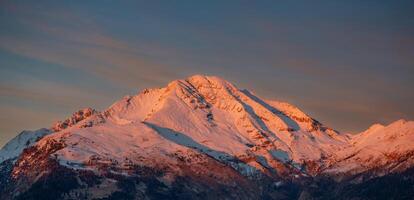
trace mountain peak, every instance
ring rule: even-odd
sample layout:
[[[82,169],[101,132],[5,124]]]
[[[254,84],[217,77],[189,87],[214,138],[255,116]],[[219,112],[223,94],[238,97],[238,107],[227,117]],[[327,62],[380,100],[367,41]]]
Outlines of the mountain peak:
[[[196,75],[192,75],[186,78],[185,79],[185,80],[200,81],[208,81],[210,79],[214,79],[228,82],[226,80],[222,78],[217,76],[206,75],[198,74],[194,74]]]
[[[385,128],[385,126],[379,123],[374,123],[376,124],[371,125],[368,129],[363,132],[364,133],[368,133],[372,132]]]
[[[400,126],[405,124],[409,122],[411,122],[405,119],[400,119],[398,120],[397,120],[388,125],[388,126],[392,126],[390,125],[395,126]]]
[[[398,129],[404,126],[408,123],[412,122],[413,121],[408,121],[404,119],[401,119],[397,120],[388,124],[389,125],[385,125],[378,123],[376,123],[372,125],[367,129],[359,134],[357,135],[361,135],[368,134],[380,131],[384,129]]]
[[[341,137],[304,113],[296,107],[286,103],[265,100],[246,90],[241,90],[228,81],[216,76],[195,75],[187,78],[173,81],[163,88],[155,89],[146,89],[137,95],[125,97],[114,104],[104,113],[109,122],[117,126],[144,126],[149,129],[160,130],[154,127],[167,128],[190,137],[195,141],[207,144],[208,148],[234,155],[243,154],[247,150],[256,146],[270,150],[276,147],[289,158],[299,162],[303,159],[318,158],[332,150],[328,143],[333,143],[341,145],[342,141]],[[317,147],[313,143],[326,143],[326,149]]]
[[[190,180],[216,183],[232,185],[242,179],[248,182],[256,178],[260,180],[252,184],[263,183],[281,188],[291,180],[299,180],[311,178],[318,175],[348,173],[355,174],[380,166],[385,170],[393,169],[398,164],[400,171],[414,165],[410,159],[413,155],[414,123],[400,120],[385,127],[378,124],[371,126],[365,134],[359,134],[354,137],[347,137],[325,126],[295,106],[284,102],[266,100],[247,90],[239,89],[231,83],[219,77],[213,76],[196,75],[170,82],[166,87],[154,89],[146,89],[136,95],[123,97],[101,113],[91,108],[81,109],[62,122],[56,123],[52,129],[44,129],[33,132],[24,132],[10,142],[0,152],[0,162],[7,160],[15,162],[7,173],[12,175],[14,180],[30,180],[36,182],[40,173],[53,172],[58,165],[74,174],[84,171],[80,176],[96,172],[104,176],[108,175],[108,181],[103,176],[101,188],[108,188],[105,184],[112,184],[114,177],[139,177],[140,181],[150,177],[164,185],[163,190],[176,182],[186,183]],[[151,188],[158,185],[151,181],[147,188]],[[0,173],[5,169],[0,166]],[[196,183],[187,186],[201,185]]]
[[[218,76],[213,76],[201,75],[197,74],[186,78],[183,80],[190,83],[197,88],[202,87],[218,88],[225,87],[235,89],[236,87],[231,83],[226,80],[225,79]]]
[[[214,76],[203,75],[201,74],[194,74],[196,75],[192,75],[184,79],[189,80],[200,81],[207,80],[210,76],[210,78]]]

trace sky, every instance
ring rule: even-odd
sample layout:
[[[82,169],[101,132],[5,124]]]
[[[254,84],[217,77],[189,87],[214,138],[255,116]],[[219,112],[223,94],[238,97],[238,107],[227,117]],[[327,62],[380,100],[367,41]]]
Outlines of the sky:
[[[55,122],[66,118],[79,109],[90,106],[101,111],[125,95],[133,95],[146,88],[162,87],[172,80],[181,79],[194,74],[202,74],[219,76],[242,88],[250,89],[263,98],[281,100],[294,104],[319,121],[340,131],[354,133],[364,130],[374,123],[387,124],[398,119],[414,120],[414,1],[286,1],[107,1],[38,1],[0,0],[0,147],[23,130],[33,130],[50,126]]]

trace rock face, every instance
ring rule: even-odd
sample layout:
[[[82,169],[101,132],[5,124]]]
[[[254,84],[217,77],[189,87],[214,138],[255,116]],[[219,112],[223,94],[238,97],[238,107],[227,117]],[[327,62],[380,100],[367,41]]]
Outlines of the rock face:
[[[102,112],[87,108],[74,113],[70,118],[56,124],[50,129],[22,133],[6,145],[0,152],[0,199],[350,199],[411,198],[413,193],[414,122],[400,120],[387,126],[377,125],[357,135],[344,135],[324,125],[303,112],[299,108],[284,102],[264,100],[247,90],[241,90],[232,84],[217,77],[196,75],[183,80],[177,80],[160,89],[147,89],[136,95],[125,97]]]

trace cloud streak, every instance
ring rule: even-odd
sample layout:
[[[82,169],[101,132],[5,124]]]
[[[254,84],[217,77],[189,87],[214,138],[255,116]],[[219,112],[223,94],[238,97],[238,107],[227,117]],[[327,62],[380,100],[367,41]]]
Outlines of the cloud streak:
[[[158,62],[147,58],[147,53],[163,51],[160,47],[151,47],[151,45],[142,43],[132,47],[128,43],[107,34],[96,24],[90,21],[84,21],[82,17],[67,12],[61,17],[59,26],[47,21],[35,21],[36,18],[30,19],[24,18],[19,20],[27,29],[36,30],[39,34],[33,38],[22,36],[20,37],[12,35],[0,35],[0,48],[24,56],[50,63],[58,64],[66,67],[84,71],[127,87],[135,87],[143,82],[156,83],[164,83],[170,76],[178,76],[174,71]],[[72,21],[78,22],[76,27],[65,26],[74,22]],[[40,13],[32,13],[36,15]]]

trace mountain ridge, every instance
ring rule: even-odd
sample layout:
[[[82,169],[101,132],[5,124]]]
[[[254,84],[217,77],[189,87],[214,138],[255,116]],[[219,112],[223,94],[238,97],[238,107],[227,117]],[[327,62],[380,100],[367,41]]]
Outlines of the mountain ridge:
[[[375,125],[365,131],[353,136],[343,134],[322,124],[291,104],[283,102],[264,100],[247,90],[240,90],[234,85],[218,77],[196,75],[185,79],[172,81],[165,88],[145,89],[136,95],[126,96],[101,112],[88,108],[77,111],[71,117],[55,124],[49,129],[39,130],[35,139],[28,137],[12,139],[0,152],[0,162],[6,170],[5,180],[17,184],[3,192],[7,198],[14,198],[12,192],[27,193],[39,179],[36,174],[44,174],[45,178],[53,177],[53,172],[57,170],[76,175],[81,180],[86,178],[83,172],[91,172],[100,179],[108,181],[113,176],[117,176],[116,182],[121,182],[136,176],[144,176],[140,170],[150,171],[153,175],[147,178],[165,190],[174,193],[177,186],[192,195],[199,194],[193,190],[209,191],[208,184],[218,185],[231,191],[239,191],[256,184],[262,187],[259,193],[246,194],[247,199],[265,198],[274,193],[274,197],[295,196],[304,183],[320,176],[328,176],[337,181],[350,180],[363,182],[393,173],[403,173],[413,166],[414,144],[414,121],[399,120],[387,126]],[[183,189],[177,181],[182,179],[197,186]],[[247,184],[243,186],[233,183],[236,179]],[[74,181],[71,185],[86,184],[81,181]],[[95,196],[92,191],[86,189],[85,194]],[[21,147],[27,140],[29,145]],[[136,186],[135,190],[145,190]],[[44,163],[37,167],[35,163]],[[216,169],[213,173],[207,169]],[[12,154],[8,149],[15,149]],[[365,173],[370,173],[368,179]]]

